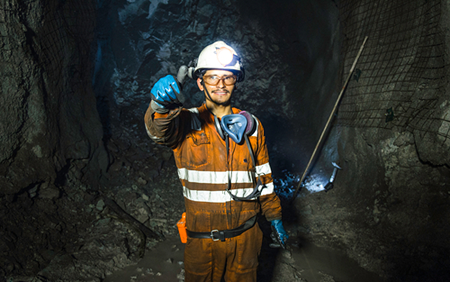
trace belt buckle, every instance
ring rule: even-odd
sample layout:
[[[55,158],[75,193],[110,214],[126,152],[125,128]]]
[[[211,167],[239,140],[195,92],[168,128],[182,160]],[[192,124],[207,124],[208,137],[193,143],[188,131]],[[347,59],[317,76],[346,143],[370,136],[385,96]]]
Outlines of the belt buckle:
[[[216,229],[211,231],[211,235],[210,236],[213,241],[219,241],[220,239],[219,238],[217,239],[214,238],[214,232],[218,232],[220,231]]]

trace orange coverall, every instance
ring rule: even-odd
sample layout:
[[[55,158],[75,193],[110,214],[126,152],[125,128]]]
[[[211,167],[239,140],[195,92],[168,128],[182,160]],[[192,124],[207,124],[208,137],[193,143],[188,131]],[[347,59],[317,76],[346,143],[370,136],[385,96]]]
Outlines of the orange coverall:
[[[251,156],[246,144],[237,144],[233,141],[229,141],[229,157],[227,161],[226,144],[215,129],[214,118],[204,103],[201,107],[189,109],[178,108],[164,114],[157,113],[149,106],[145,116],[145,123],[148,134],[155,142],[172,148],[185,199],[186,217],[186,226],[188,230],[196,232],[209,232],[216,229],[223,230],[236,228],[260,212],[269,220],[281,219],[281,208],[279,198],[275,194],[263,128],[260,121],[256,119],[257,129],[249,138],[254,154],[256,164],[252,163]],[[262,232],[257,223],[253,227],[238,236],[221,241],[214,241],[210,239],[189,238],[185,247],[185,281],[221,281],[222,276],[228,281],[255,281],[262,240]],[[231,171],[231,191],[234,195],[242,197],[251,193],[259,178],[265,186],[260,197],[247,201],[234,201],[226,191],[228,183],[228,171]],[[232,108],[233,113],[240,113],[238,109]]]

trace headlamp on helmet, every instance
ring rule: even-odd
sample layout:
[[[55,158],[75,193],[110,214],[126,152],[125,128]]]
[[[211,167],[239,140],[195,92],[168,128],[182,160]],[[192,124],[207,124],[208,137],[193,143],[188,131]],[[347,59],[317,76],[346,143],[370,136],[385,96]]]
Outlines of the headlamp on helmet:
[[[232,63],[233,59],[234,59],[234,55],[231,50],[225,47],[221,47],[216,50],[217,58],[220,64],[225,67],[226,66]]]

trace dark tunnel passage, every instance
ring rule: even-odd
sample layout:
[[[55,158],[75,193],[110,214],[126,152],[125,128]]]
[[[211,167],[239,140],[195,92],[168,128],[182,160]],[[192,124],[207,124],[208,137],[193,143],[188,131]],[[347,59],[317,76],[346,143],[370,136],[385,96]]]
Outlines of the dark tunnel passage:
[[[264,234],[257,281],[351,282],[356,281],[447,281],[450,274],[450,174],[449,13],[450,4],[441,0],[388,1],[324,0],[275,1],[199,0],[99,0],[34,1],[0,0],[0,129],[0,282],[7,281],[184,281],[183,246],[179,241],[176,224],[185,210],[183,195],[172,151],[151,141],[146,132],[143,117],[150,101],[150,89],[159,78],[167,74],[176,74],[179,67],[192,61],[205,46],[217,40],[224,40],[241,53],[247,74],[243,83],[238,84],[232,105],[257,116],[264,125],[276,191],[282,202],[284,224],[290,236],[287,250],[270,248],[270,226],[262,217],[259,222]],[[368,40],[330,126],[295,201],[290,200],[309,161],[365,36]],[[199,106],[205,99],[194,81],[188,81],[183,87],[186,108]],[[332,190],[323,190],[334,170],[334,163],[339,165]]]

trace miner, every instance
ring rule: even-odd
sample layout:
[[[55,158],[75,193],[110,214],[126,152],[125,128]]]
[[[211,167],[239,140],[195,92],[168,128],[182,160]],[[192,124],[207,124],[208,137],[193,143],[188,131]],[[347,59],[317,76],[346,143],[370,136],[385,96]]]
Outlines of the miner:
[[[236,83],[244,80],[244,70],[241,59],[234,49],[222,41],[218,41],[204,48],[197,59],[196,66],[189,70],[190,74],[196,80],[199,90],[205,94],[205,101],[200,107],[188,109],[183,108],[184,97],[181,92],[181,84],[174,76],[168,75],[158,80],[151,90],[152,101],[145,115],[145,125],[151,139],[172,149],[185,199],[187,239],[184,256],[185,272],[185,282],[200,281],[256,281],[258,261],[263,235],[257,223],[258,216],[263,215],[271,223],[282,245],[289,238],[283,227],[280,201],[275,192],[263,127],[259,119],[249,113],[230,106],[235,93]]]

